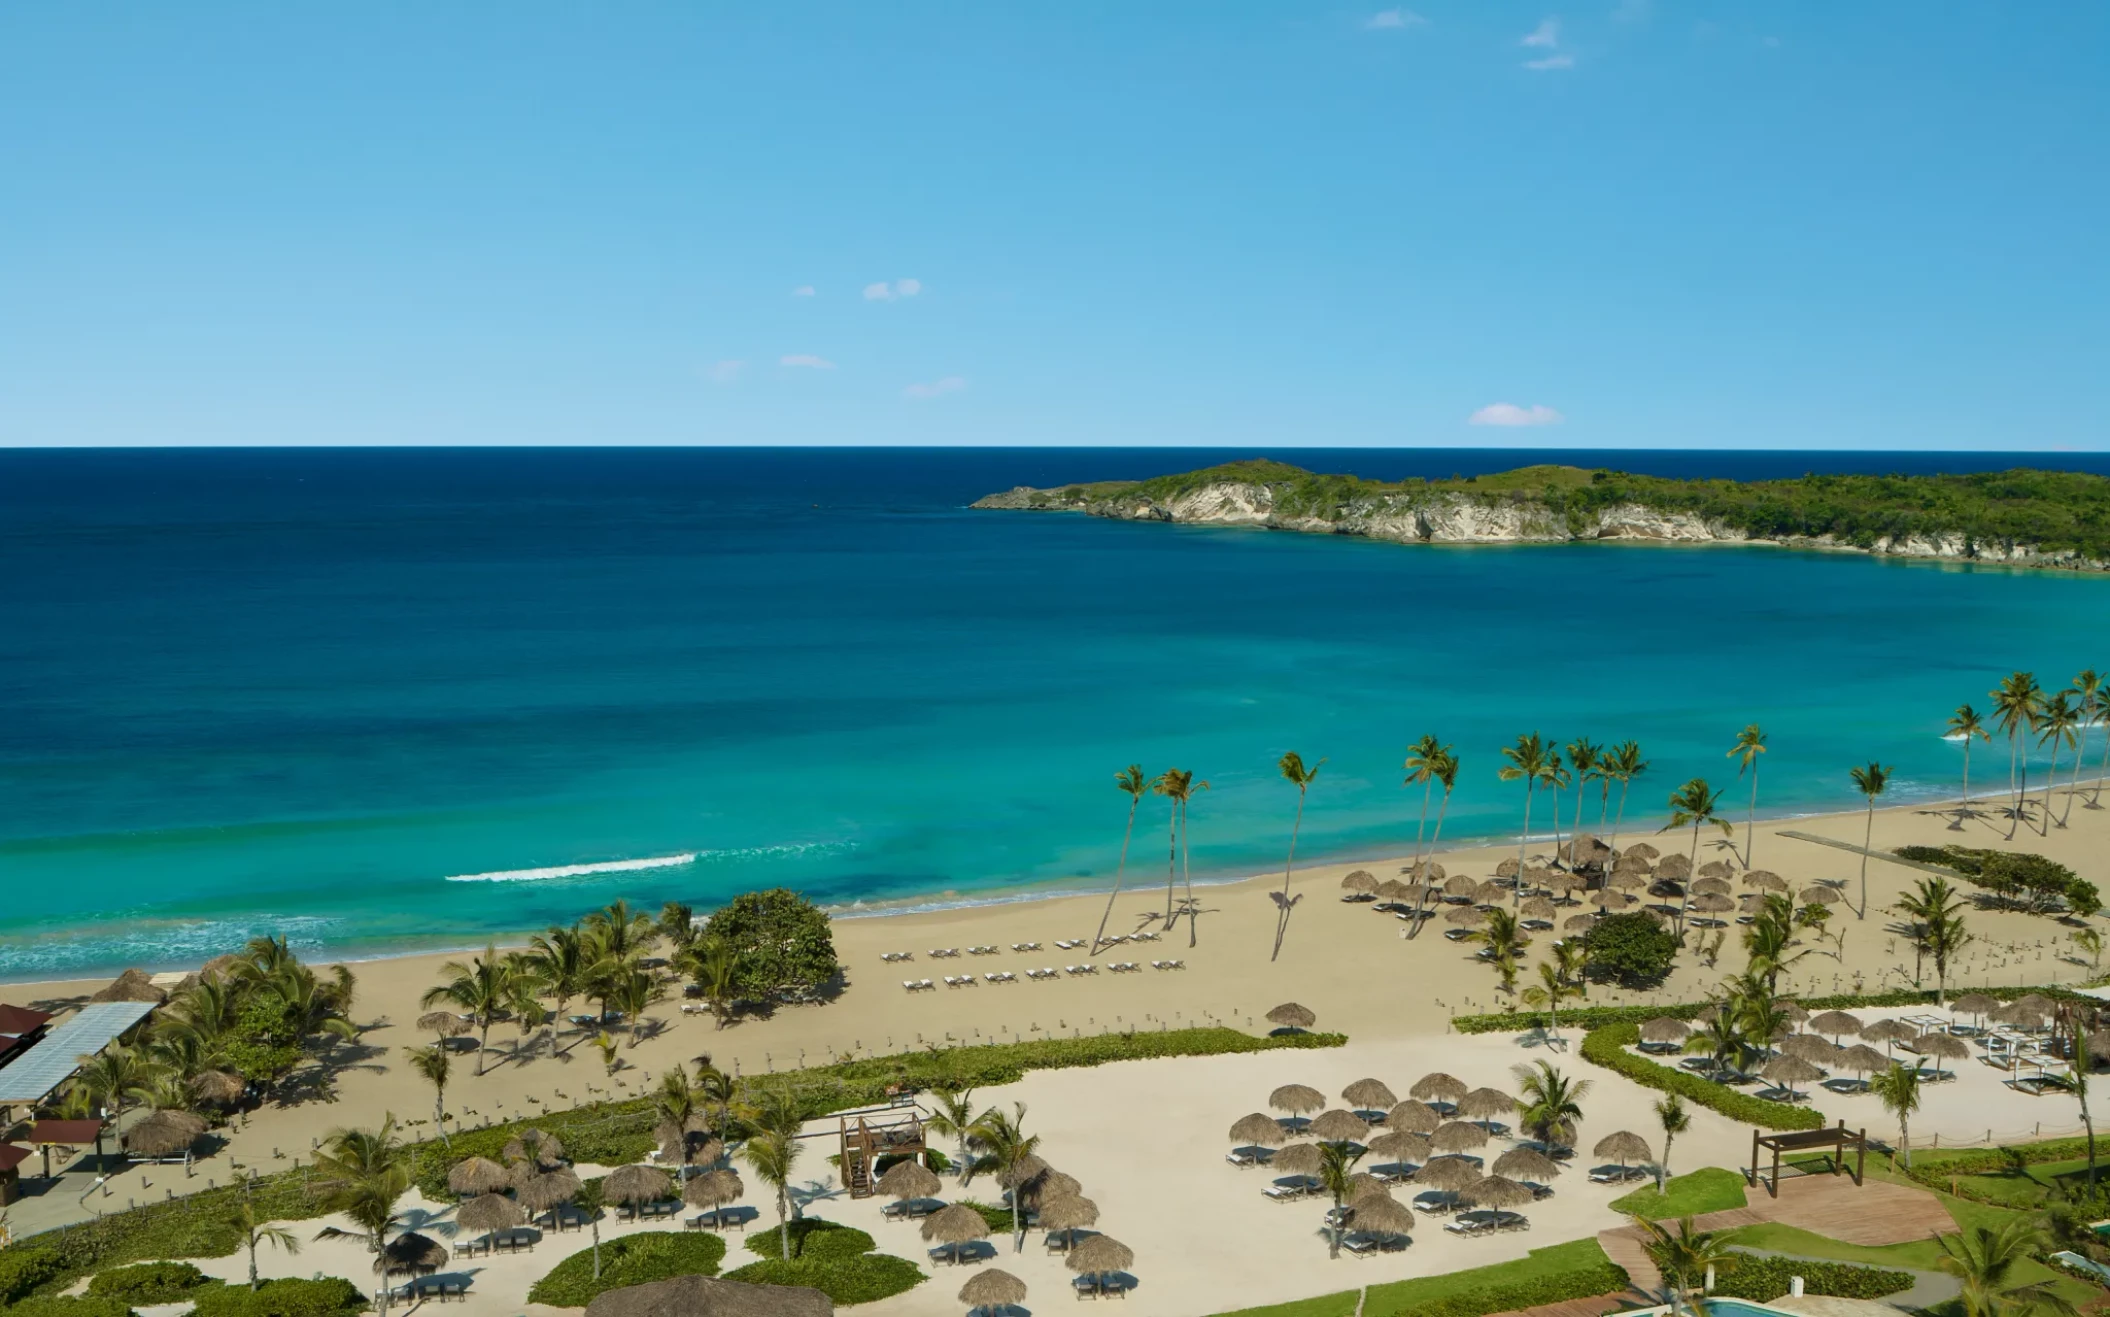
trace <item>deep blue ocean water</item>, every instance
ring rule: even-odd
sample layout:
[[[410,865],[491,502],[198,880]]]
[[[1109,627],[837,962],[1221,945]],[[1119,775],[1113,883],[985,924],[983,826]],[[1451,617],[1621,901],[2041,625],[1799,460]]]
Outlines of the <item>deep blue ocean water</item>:
[[[1360,856],[1411,844],[1418,800],[1400,785],[1403,747],[1426,730],[1454,743],[1465,764],[1447,836],[1514,834],[1522,792],[1495,779],[1498,749],[1520,732],[1640,741],[1654,767],[1636,788],[1628,826],[1656,826],[1665,793],[1693,774],[1733,783],[1723,752],[1748,720],[1769,730],[1761,808],[1774,815],[1856,804],[1845,770],[1875,757],[1898,766],[1898,798],[1955,793],[1960,753],[1939,736],[1948,713],[2018,667],[2060,686],[2081,666],[2110,667],[2110,579],[1755,549],[1618,546],[1439,548],[966,510],[974,496],[1015,485],[1159,474],[1243,454],[1186,450],[204,450],[0,453],[0,968],[12,977],[196,961],[263,930],[344,953],[468,943],[574,916],[615,897],[708,905],[742,889],[784,883],[831,902],[980,898],[1110,880],[1125,812],[1112,775],[1125,764],[1190,767],[1213,784],[1191,812],[1196,871],[1221,876],[1279,865],[1295,800],[1272,766],[1284,748],[1327,760],[1304,820],[1303,856]],[[1779,476],[1814,470],[1948,470],[2028,464],[2110,472],[2106,455],[1308,451],[1278,457],[1373,476],[1489,471],[1547,459],[1682,475]],[[1139,823],[1137,864],[1162,876],[1164,817],[1153,801]],[[566,876],[546,870],[693,856],[684,863]],[[1999,750],[1980,748],[1973,777],[1991,786],[2005,774]]]

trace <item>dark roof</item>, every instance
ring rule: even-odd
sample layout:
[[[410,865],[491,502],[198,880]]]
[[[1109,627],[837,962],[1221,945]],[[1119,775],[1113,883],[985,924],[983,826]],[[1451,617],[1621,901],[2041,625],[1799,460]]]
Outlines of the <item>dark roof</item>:
[[[10,1143],[0,1143],[0,1172],[11,1171],[21,1163],[31,1157],[33,1153],[31,1149]]]
[[[20,1006],[0,1004],[0,1034],[20,1036],[30,1034],[47,1024],[53,1018],[52,1014]]]
[[[94,1119],[56,1120],[49,1119],[34,1121],[29,1137],[31,1144],[48,1144],[80,1147],[94,1145],[103,1129],[104,1122]]]
[[[812,1288],[749,1284],[690,1275],[605,1291],[589,1302],[585,1317],[833,1317],[833,1304],[823,1292]]]

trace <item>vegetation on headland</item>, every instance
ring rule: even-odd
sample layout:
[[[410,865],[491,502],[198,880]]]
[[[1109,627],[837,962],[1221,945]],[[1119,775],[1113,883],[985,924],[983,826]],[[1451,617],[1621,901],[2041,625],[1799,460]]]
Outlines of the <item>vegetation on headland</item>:
[[[1345,522],[1376,508],[1403,512],[1444,499],[1521,509],[1546,533],[1581,536],[1593,533],[1601,513],[1633,506],[1664,514],[1685,514],[1753,538],[1826,543],[1869,550],[1881,543],[1961,537],[1966,557],[1992,550],[2072,555],[2092,566],[2110,560],[2110,477],[2021,467],[1999,472],[1922,475],[1811,475],[1781,480],[1679,479],[1556,465],[1536,465],[1477,477],[1389,482],[1314,471],[1259,458],[1134,482],[1095,482],[1034,491],[1031,498],[992,494],[981,506],[1068,509],[1118,516],[1139,503],[1163,504],[1200,489],[1230,485],[1264,487],[1274,514],[1286,520]]]

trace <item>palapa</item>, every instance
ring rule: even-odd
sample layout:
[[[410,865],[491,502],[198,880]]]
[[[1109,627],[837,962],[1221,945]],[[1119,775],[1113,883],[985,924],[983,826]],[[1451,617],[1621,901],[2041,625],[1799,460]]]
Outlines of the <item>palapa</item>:
[[[1044,1202],[1062,1197],[1082,1196],[1082,1184],[1074,1177],[1056,1169],[1049,1169],[1026,1186],[1028,1204],[1035,1207]]]
[[[1472,1090],[1457,1101],[1457,1114],[1477,1120],[1487,1120],[1495,1116],[1515,1112],[1518,1108],[1517,1099],[1505,1092],[1489,1087],[1480,1087]]]
[[[1533,1189],[1497,1173],[1481,1179],[1459,1191],[1461,1201],[1484,1208],[1501,1209],[1518,1206],[1532,1201],[1535,1197]]]
[[[1828,1010],[1811,1018],[1806,1024],[1811,1031],[1833,1037],[1835,1042],[1842,1036],[1860,1033],[1864,1023],[1859,1018],[1840,1010]]]
[[[1997,1008],[1997,1001],[1984,993],[1972,992],[1954,999],[1949,1006],[1949,1010],[1955,1014],[1977,1017],[1982,1016]]]
[[[1418,1163],[1428,1160],[1433,1151],[1428,1135],[1401,1130],[1388,1130],[1373,1136],[1368,1147],[1373,1154],[1393,1158],[1402,1163]]]
[[[201,1102],[219,1105],[231,1104],[240,1100],[247,1092],[247,1081],[237,1074],[222,1070],[205,1070],[191,1077],[186,1085],[194,1098]]]
[[[1364,870],[1357,870],[1344,877],[1341,885],[1343,890],[1356,893],[1376,893],[1380,884],[1375,876]]]
[[[805,1286],[756,1285],[696,1275],[683,1275],[661,1280],[603,1290],[588,1303],[583,1317],[830,1317],[835,1305],[821,1290]]]
[[[1914,1041],[1914,1047],[1923,1054],[1941,1059],[1961,1059],[1970,1055],[1970,1046],[1961,1039],[1944,1032],[1932,1031],[1919,1035]]]
[[[942,1186],[939,1177],[914,1159],[910,1158],[896,1163],[878,1178],[874,1186],[878,1192],[894,1199],[903,1200],[931,1197],[939,1193]],[[1262,1116],[1261,1120],[1272,1130],[1280,1131],[1272,1119]]]
[[[1888,1068],[1890,1061],[1885,1054],[1863,1043],[1843,1049],[1838,1062],[1841,1067],[1863,1074]]]
[[[1681,1043],[1691,1034],[1691,1027],[1685,1021],[1670,1017],[1660,1017],[1647,1021],[1640,1026],[1639,1035],[1643,1041],[1654,1043]]]
[[[1050,1164],[1036,1154],[1028,1153],[1010,1166],[999,1171],[996,1178],[999,1185],[1006,1189],[1017,1190],[1033,1184],[1049,1171]]]
[[[2049,1005],[2040,1005],[2041,999],[2034,1001],[2027,998],[2019,998],[1988,1013],[1989,1018],[1996,1022],[2024,1028],[2036,1028],[2053,1013]]]
[[[1096,1276],[1125,1271],[1133,1265],[1134,1255],[1130,1248],[1109,1236],[1101,1234],[1085,1239],[1069,1250],[1065,1264],[1074,1272]]]
[[[1298,1029],[1309,1029],[1316,1023],[1316,1016],[1311,1010],[1295,1002],[1286,1002],[1270,1010],[1265,1017],[1271,1022],[1282,1027]]]
[[[1761,1076],[1791,1091],[1794,1084],[1811,1082],[1822,1077],[1822,1072],[1814,1065],[1795,1056],[1785,1055],[1772,1058],[1761,1071]]]
[[[1495,876],[1499,878],[1513,878],[1518,876],[1521,867],[1519,862],[1513,857],[1503,859],[1496,865]]]
[[[1476,905],[1496,905],[1509,901],[1510,893],[1508,889],[1491,881],[1480,883],[1472,890],[1471,899]]]
[[[1690,904],[1690,909],[1695,912],[1707,915],[1716,915],[1730,912],[1736,908],[1735,902],[1727,895],[1719,893],[1702,893],[1693,898]]]
[[[1556,891],[1570,893],[1587,888],[1589,879],[1581,874],[1570,872],[1555,872],[1545,885]]]
[[[1388,1194],[1386,1182],[1372,1174],[1365,1172],[1356,1172],[1349,1177],[1343,1197],[1344,1203],[1353,1203],[1372,1194]]]
[[[1307,1131],[1313,1137],[1327,1143],[1361,1143],[1370,1136],[1370,1125],[1346,1109],[1333,1109],[1323,1113],[1312,1121]]]
[[[1606,912],[1624,910],[1636,904],[1638,898],[1607,886],[1592,895],[1591,902],[1598,905]]]
[[[1647,869],[1624,869],[1615,871],[1607,878],[1606,887],[1629,891],[1648,887],[1653,880]]]
[[[1395,879],[1389,879],[1377,885],[1374,890],[1375,895],[1386,901],[1399,902],[1414,902],[1420,899],[1419,894],[1427,890]]]
[[[430,1273],[446,1265],[450,1257],[448,1249],[437,1241],[418,1232],[407,1232],[389,1241],[373,1264],[373,1270],[378,1274],[409,1274]]]
[[[1427,883],[1442,884],[1447,878],[1447,870],[1443,864],[1432,861],[1422,861],[1416,864],[1403,868],[1402,873],[1413,875],[1420,881]]]
[[[1411,1210],[1391,1197],[1389,1193],[1380,1193],[1357,1199],[1351,1206],[1349,1220],[1350,1228],[1360,1233],[1391,1236],[1402,1236],[1410,1234],[1414,1227],[1414,1217]]]
[[[1721,860],[1713,860],[1701,865],[1697,871],[1698,876],[1704,879],[1726,879],[1732,876],[1734,871],[1731,865]]]
[[[1918,1029],[1897,1019],[1882,1019],[1867,1025],[1861,1030],[1861,1037],[1866,1041],[1888,1045],[1911,1041],[1918,1036]]]
[[[954,1245],[988,1238],[991,1232],[986,1220],[976,1209],[956,1203],[945,1207],[925,1219],[922,1224],[921,1234],[924,1241],[945,1245]]]
[[[1653,864],[1659,858],[1661,853],[1652,844],[1642,841],[1633,843],[1621,851],[1622,858],[1634,857]]]
[[[1415,1183],[1446,1192],[1456,1192],[1477,1182],[1482,1178],[1481,1172],[1469,1162],[1454,1156],[1438,1156],[1428,1159],[1415,1176]]]
[[[1658,877],[1681,881],[1691,876],[1693,867],[1685,854],[1673,853],[1658,860],[1655,866],[1655,872]]]
[[[1294,1116],[1309,1111],[1317,1111],[1325,1106],[1326,1099],[1324,1094],[1308,1086],[1297,1084],[1280,1086],[1272,1092],[1268,1100],[1268,1106],[1273,1109],[1290,1112]]]
[[[172,1109],[156,1110],[121,1133],[119,1142],[128,1152],[154,1158],[188,1154],[208,1128],[207,1121],[193,1113]]]
[[[1585,932],[1599,922],[1601,915],[1585,912],[1573,915],[1563,921],[1563,930],[1569,932]]]
[[[1544,895],[1536,895],[1522,902],[1519,912],[1524,918],[1550,920],[1555,917],[1558,912],[1552,900]]]
[[[1733,891],[1732,884],[1722,877],[1703,877],[1693,881],[1692,890],[1695,894],[1710,894],[1727,895]]]
[[[511,1187],[514,1178],[506,1168],[486,1158],[471,1156],[451,1168],[448,1175],[449,1191],[459,1194],[490,1194]]]
[[[1811,1017],[1811,1013],[1797,1002],[1783,998],[1776,1003],[1782,1016],[1797,1025],[1805,1024]]]
[[[629,1205],[634,1209],[645,1203],[676,1197],[673,1181],[664,1172],[652,1167],[639,1164],[628,1164],[611,1171],[603,1180],[603,1194],[610,1201]]]
[[[456,1225],[471,1231],[486,1234],[517,1227],[525,1223],[527,1215],[518,1203],[503,1194],[487,1192],[470,1199],[459,1206],[455,1216]]]
[[[1639,1134],[1623,1130],[1606,1136],[1598,1141],[1592,1149],[1592,1156],[1615,1161],[1624,1169],[1629,1162],[1647,1161],[1653,1156],[1650,1146]]]
[[[1441,1072],[1433,1072],[1419,1079],[1410,1089],[1410,1097],[1425,1102],[1443,1102],[1454,1103],[1465,1096],[1469,1090],[1465,1084],[1449,1074]]]
[[[1279,1123],[1276,1119],[1263,1113],[1252,1113],[1234,1122],[1229,1131],[1229,1138],[1234,1145],[1272,1147],[1283,1141],[1283,1132]]]
[[[1797,1034],[1779,1042],[1778,1049],[1781,1053],[1820,1066],[1838,1065],[1843,1049],[1830,1041],[1815,1034]]]
[[[1786,880],[1771,871],[1761,870],[1750,870],[1744,874],[1742,880],[1745,884],[1762,890],[1785,893],[1790,887]]]
[[[1805,904],[1831,905],[1843,901],[1843,893],[1836,888],[1820,885],[1813,885],[1802,890],[1798,895],[1798,899]]]
[[[1465,1152],[1485,1146],[1491,1138],[1489,1130],[1482,1125],[1463,1121],[1453,1121],[1443,1125],[1430,1136],[1431,1150],[1438,1154],[1452,1154]]]
[[[1432,1133],[1441,1123],[1441,1117],[1425,1103],[1410,1099],[1394,1105],[1387,1113],[1385,1122],[1387,1129],[1422,1134]]]
[[[1318,1143],[1296,1142],[1281,1148],[1270,1160],[1271,1167],[1286,1174],[1310,1175],[1315,1173],[1324,1165],[1324,1154]]]
[[[683,1199],[690,1205],[710,1209],[715,1209],[734,1202],[744,1195],[745,1187],[738,1174],[730,1169],[720,1168],[706,1172],[689,1180],[683,1187]]]
[[[111,983],[88,998],[91,1003],[126,1002],[160,1004],[167,1000],[167,991],[153,984],[144,970],[130,968],[123,972]]]
[[[560,1140],[554,1136],[535,1128],[528,1128],[508,1141],[502,1148],[501,1157],[508,1162],[518,1162],[532,1159],[538,1169],[547,1170],[563,1164],[564,1150]]]
[[[1364,1078],[1351,1083],[1342,1090],[1342,1098],[1359,1110],[1384,1111],[1396,1104],[1398,1099],[1389,1087],[1375,1078]]]
[[[1444,917],[1446,922],[1458,927],[1465,928],[1473,927],[1484,923],[1488,916],[1488,912],[1475,905],[1466,905],[1448,912]]]
[[[561,1167],[543,1173],[530,1175],[518,1184],[517,1197],[522,1206],[533,1214],[551,1210],[574,1199],[581,1190],[581,1184],[576,1174],[568,1168]]]
[[[959,1291],[958,1300],[973,1309],[1003,1308],[1022,1303],[1029,1291],[1022,1280],[1000,1269],[988,1268],[977,1272]]]
[[[1469,898],[1477,885],[1468,875],[1460,874],[1449,877],[1445,882],[1442,889],[1445,896],[1453,898]]]
[[[1099,1210],[1094,1201],[1075,1194],[1067,1194],[1051,1198],[1037,1211],[1037,1223],[1048,1230],[1064,1232],[1066,1236],[1072,1232],[1097,1225]]]
[[[434,1034],[443,1039],[460,1036],[469,1032],[472,1027],[472,1023],[451,1011],[433,1011],[419,1017],[415,1023],[416,1029],[421,1032]]]
[[[1545,1181],[1558,1177],[1563,1169],[1557,1162],[1536,1149],[1525,1147],[1516,1147],[1504,1153],[1494,1161],[1492,1169],[1495,1174],[1517,1180]]]

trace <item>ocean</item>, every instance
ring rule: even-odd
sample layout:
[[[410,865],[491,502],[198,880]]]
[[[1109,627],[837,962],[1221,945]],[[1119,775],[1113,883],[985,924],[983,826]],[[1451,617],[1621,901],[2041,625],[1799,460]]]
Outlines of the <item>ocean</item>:
[[[1303,820],[1302,859],[1369,857],[1411,846],[1420,800],[1401,785],[1404,746],[1430,731],[1464,761],[1446,837],[1514,836],[1524,793],[1496,779],[1499,748],[1522,732],[1640,743],[1652,766],[1630,799],[1628,832],[1660,824],[1666,793],[1696,775],[1745,798],[1726,749],[1747,721],[1769,732],[1759,807],[1768,816],[1858,806],[1846,770],[1875,758],[1898,768],[1890,802],[1956,794],[1961,751],[1940,737],[1948,713],[2020,667],[2056,688],[2083,666],[2110,667],[2110,579],[1763,549],[1596,546],[1445,548],[967,510],[975,496],[1012,486],[1158,474],[1251,454],[1192,450],[389,450],[0,451],[0,975],[18,979],[192,963],[267,931],[336,955],[461,946],[571,918],[620,896],[648,909],[675,898],[705,909],[742,890],[783,884],[840,907],[992,899],[1110,882],[1127,817],[1115,771],[1183,766],[1210,782],[1189,811],[1196,875],[1229,877],[1281,865],[1296,798],[1273,765],[1286,748],[1325,762]],[[1685,476],[2038,465],[2110,472],[2110,455],[1309,451],[1273,453],[1313,468],[1387,477],[1483,472],[1549,459]],[[1165,811],[1145,801],[1130,862],[1140,879],[1164,873]],[[1973,783],[2003,785],[2005,750],[1979,746]]]

